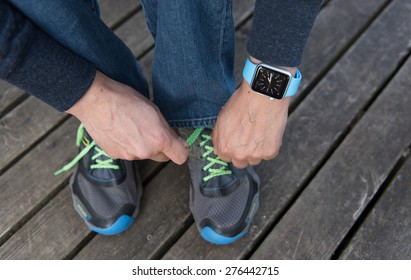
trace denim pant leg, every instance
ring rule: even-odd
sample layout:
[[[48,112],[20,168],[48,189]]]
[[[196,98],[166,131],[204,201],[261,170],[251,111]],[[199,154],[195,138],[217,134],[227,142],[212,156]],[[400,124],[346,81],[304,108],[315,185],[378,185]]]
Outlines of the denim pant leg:
[[[96,0],[37,0],[33,1],[27,0],[10,0],[13,4],[46,33],[60,43],[77,54],[93,63],[102,72],[114,79],[130,86],[134,88],[141,93],[148,96],[148,87],[141,70],[134,56],[128,48],[104,23],[99,17],[98,5]]]
[[[171,126],[193,128],[198,127],[213,126],[218,113],[235,90],[234,67],[234,27],[231,0],[175,0],[171,1],[141,0],[148,25],[155,39],[155,44],[153,66],[153,79],[154,101],[161,111]]]

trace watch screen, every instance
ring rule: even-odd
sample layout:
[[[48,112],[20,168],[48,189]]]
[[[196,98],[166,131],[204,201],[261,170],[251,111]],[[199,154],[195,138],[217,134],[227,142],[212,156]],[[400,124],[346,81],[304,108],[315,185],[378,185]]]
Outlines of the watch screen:
[[[260,66],[257,69],[252,86],[252,90],[256,91],[263,94],[276,99],[281,99],[283,96],[289,81],[289,76],[280,72]]]

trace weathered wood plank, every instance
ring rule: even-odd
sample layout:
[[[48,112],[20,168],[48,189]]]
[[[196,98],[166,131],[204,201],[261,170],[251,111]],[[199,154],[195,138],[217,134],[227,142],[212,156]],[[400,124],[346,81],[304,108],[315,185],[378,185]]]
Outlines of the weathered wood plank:
[[[306,89],[310,82],[328,67],[328,65],[334,61],[336,56],[344,49],[342,46],[349,44],[357,34],[361,33],[361,31],[377,12],[392,0],[366,1],[359,1],[351,0],[347,1],[331,0],[324,4],[324,8],[321,11],[321,15],[317,17],[315,25],[312,32],[308,38],[302,61],[302,65],[299,69],[305,74],[300,86],[300,92]]]
[[[234,25],[238,28],[240,24],[249,18],[253,13],[255,4],[255,0],[233,0],[233,11]]]
[[[411,142],[411,109],[411,97],[408,93],[411,83],[411,58],[396,76],[332,156],[265,240],[251,258],[256,259],[330,259],[336,249],[374,195]],[[397,1],[396,5],[391,8],[392,15],[406,21],[411,11],[411,7],[407,8],[398,4],[406,1]],[[408,244],[396,244],[404,246]],[[406,34],[403,29],[402,35]]]
[[[3,115],[4,111],[9,109],[9,107],[14,105],[20,99],[24,97],[25,95],[23,91],[17,88],[2,80],[0,80],[0,116]]]
[[[63,119],[65,115],[55,110],[44,103],[31,97],[30,97],[13,110],[4,116],[0,121],[0,153],[1,157],[0,166],[0,173],[8,165],[21,153],[31,145],[40,137]]]
[[[164,257],[166,259],[229,259],[246,257],[255,244],[259,242],[267,230],[277,219],[286,205],[290,203],[336,142],[368,101],[391,74],[408,49],[408,37],[404,35],[409,26],[406,13],[399,11],[402,7],[401,3],[392,6],[382,15],[378,19],[335,66],[309,95],[290,117],[284,137],[282,149],[279,155],[275,160],[261,164],[257,169],[262,179],[261,199],[261,206],[249,234],[230,246],[217,247],[208,245],[200,239],[194,225],[182,236]],[[387,42],[397,42],[391,45],[392,49],[386,49]],[[356,64],[361,60],[361,68]]]
[[[80,219],[73,209],[72,205],[68,199],[70,199],[70,189],[67,187],[61,192],[26,224],[26,225],[8,240],[0,249],[0,259],[52,259],[54,255],[60,258],[64,258],[67,253],[67,245],[71,245],[70,240],[75,239],[79,241],[86,237],[89,232],[84,230],[84,225],[80,224]]]
[[[132,12],[136,10],[141,6],[139,0],[118,0],[114,1],[110,0],[98,0],[100,9],[100,17],[107,25],[111,27],[116,25],[122,20],[126,17]]]
[[[116,34],[131,50],[136,57],[140,56],[143,53],[148,49],[152,48],[154,44],[154,41],[148,28],[146,24],[144,13],[141,11],[132,17],[126,22],[122,25],[116,30]]]
[[[75,146],[75,132],[79,122],[73,119],[67,122],[59,129],[54,132],[31,151],[15,165],[4,173],[0,178],[0,202],[0,245],[4,238],[8,235],[10,230],[24,217],[28,214],[37,206],[45,200],[47,196],[51,193],[68,178],[69,173],[59,176],[54,176],[53,172],[61,167],[75,154],[77,150]]]
[[[340,257],[342,259],[391,259],[411,259],[411,210],[410,206],[411,198],[411,190],[410,186],[411,178],[411,161],[409,158],[403,167],[402,167],[394,181],[385,192],[375,207],[369,214],[363,224],[345,249]]]

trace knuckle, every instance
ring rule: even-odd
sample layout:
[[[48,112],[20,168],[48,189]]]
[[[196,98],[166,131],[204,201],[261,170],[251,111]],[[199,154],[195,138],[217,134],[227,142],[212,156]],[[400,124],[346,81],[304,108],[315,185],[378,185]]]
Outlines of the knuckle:
[[[156,134],[154,138],[154,143],[156,147],[160,150],[164,150],[169,148],[171,145],[171,141],[170,137],[167,136],[165,132],[162,131],[157,133]]]
[[[225,145],[221,146],[218,146],[218,153],[224,156],[226,156],[230,153],[230,149]]]
[[[239,161],[233,161],[233,165],[237,168],[241,169],[246,167],[247,165],[247,163]]]
[[[154,147],[160,149],[162,147],[163,143],[163,137],[161,133],[155,133],[152,138],[152,143]]]
[[[234,157],[236,160],[241,162],[246,160],[247,158],[247,153],[246,153],[242,151],[238,151],[240,152],[235,153]]]

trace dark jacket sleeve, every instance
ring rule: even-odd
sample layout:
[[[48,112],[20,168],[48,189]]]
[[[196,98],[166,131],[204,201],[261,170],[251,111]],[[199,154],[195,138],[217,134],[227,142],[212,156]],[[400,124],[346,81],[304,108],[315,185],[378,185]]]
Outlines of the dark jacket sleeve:
[[[297,66],[301,63],[301,59],[305,44],[320,7],[322,0],[256,0],[255,9],[252,28],[249,41],[247,46],[247,50],[250,55],[270,65],[287,66]]]
[[[15,8],[3,0],[0,0],[0,78],[26,91],[30,94],[35,96],[60,111],[64,111],[68,109],[78,101],[86,92],[94,80],[96,69],[93,64],[75,54],[55,41],[40,30],[34,24]]]

